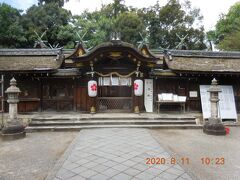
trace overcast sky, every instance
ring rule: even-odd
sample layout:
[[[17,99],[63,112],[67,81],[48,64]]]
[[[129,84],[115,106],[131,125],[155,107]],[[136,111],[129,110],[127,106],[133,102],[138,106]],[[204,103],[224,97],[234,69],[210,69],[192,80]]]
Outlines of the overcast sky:
[[[227,13],[229,8],[235,3],[239,1],[240,0],[190,0],[192,4],[193,8],[194,7],[200,8],[201,12],[201,13],[204,17],[203,24],[204,22],[205,29],[206,31],[214,28],[215,25],[221,13]],[[101,4],[106,4],[111,2],[114,0],[70,0],[69,2],[65,4],[65,8],[69,10],[75,15],[75,14],[79,14],[85,9],[92,11],[101,7]],[[37,2],[37,0],[0,0],[0,2],[4,2],[11,5],[16,8],[25,10],[33,4]],[[157,0],[125,0],[125,4],[128,6],[139,7],[137,8],[147,7],[155,4]],[[159,0],[160,4],[165,4],[167,0]]]

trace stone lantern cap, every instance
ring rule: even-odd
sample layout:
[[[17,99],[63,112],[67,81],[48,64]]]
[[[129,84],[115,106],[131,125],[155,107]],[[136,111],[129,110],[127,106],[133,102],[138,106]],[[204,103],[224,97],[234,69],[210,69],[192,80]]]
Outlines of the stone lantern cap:
[[[222,92],[221,88],[219,87],[216,79],[214,78],[212,81],[210,88],[209,87],[208,92]]]
[[[19,88],[15,86],[17,85],[17,83],[15,79],[16,78],[12,78],[10,81],[10,86],[11,87],[7,88],[8,89],[4,92],[8,94],[11,93],[20,93],[21,92]]]

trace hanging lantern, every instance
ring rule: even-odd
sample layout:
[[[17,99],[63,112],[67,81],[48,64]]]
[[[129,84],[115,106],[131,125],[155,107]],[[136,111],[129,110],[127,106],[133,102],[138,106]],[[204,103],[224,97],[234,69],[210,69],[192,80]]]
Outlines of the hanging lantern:
[[[139,79],[138,79],[134,81],[134,92],[135,96],[142,96],[143,94],[143,81]]]
[[[94,80],[90,80],[88,83],[88,95],[91,97],[96,97],[97,95],[97,82]]]

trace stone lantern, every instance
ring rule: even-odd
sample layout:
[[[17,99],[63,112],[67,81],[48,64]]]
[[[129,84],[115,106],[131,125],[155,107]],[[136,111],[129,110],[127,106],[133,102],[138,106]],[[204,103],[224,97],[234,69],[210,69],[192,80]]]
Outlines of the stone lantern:
[[[216,78],[215,80],[215,77],[212,81],[211,85],[208,91],[210,94],[210,101],[211,107],[210,105],[211,111],[211,117],[209,117],[208,122],[205,123],[203,127],[203,132],[207,134],[214,135],[226,135],[226,131],[224,126],[221,121],[221,120],[218,116],[219,97],[219,92],[221,92],[220,86],[219,88]]]
[[[18,113],[17,104],[19,101],[19,100],[18,96],[21,91],[20,90],[18,87],[16,87],[17,84],[15,79],[13,77],[10,81],[10,87],[4,92],[6,93],[8,97],[7,101],[9,104],[9,117],[5,123],[3,128],[2,131],[2,137],[7,138],[16,138],[25,137],[25,129],[22,123],[18,120],[17,115]]]

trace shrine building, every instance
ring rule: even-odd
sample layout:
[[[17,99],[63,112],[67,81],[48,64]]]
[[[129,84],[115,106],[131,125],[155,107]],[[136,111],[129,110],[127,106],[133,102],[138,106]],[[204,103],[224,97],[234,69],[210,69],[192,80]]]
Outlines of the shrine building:
[[[52,49],[0,49],[0,73],[4,78],[4,89],[8,88],[11,77],[15,78],[21,91],[20,95],[19,112],[65,111],[72,111],[92,113],[105,112],[128,112],[126,113],[151,112],[164,111],[172,111],[201,112],[201,85],[210,85],[213,78],[217,79],[220,85],[232,86],[235,104],[237,112],[240,112],[240,84],[239,80],[240,70],[240,53],[236,52],[216,52],[181,50],[151,50],[144,44],[139,47],[133,45],[119,40],[113,40],[98,45],[88,52],[80,43],[74,50]],[[4,100],[4,109],[7,110],[8,103]],[[166,103],[162,103],[165,99]]]

